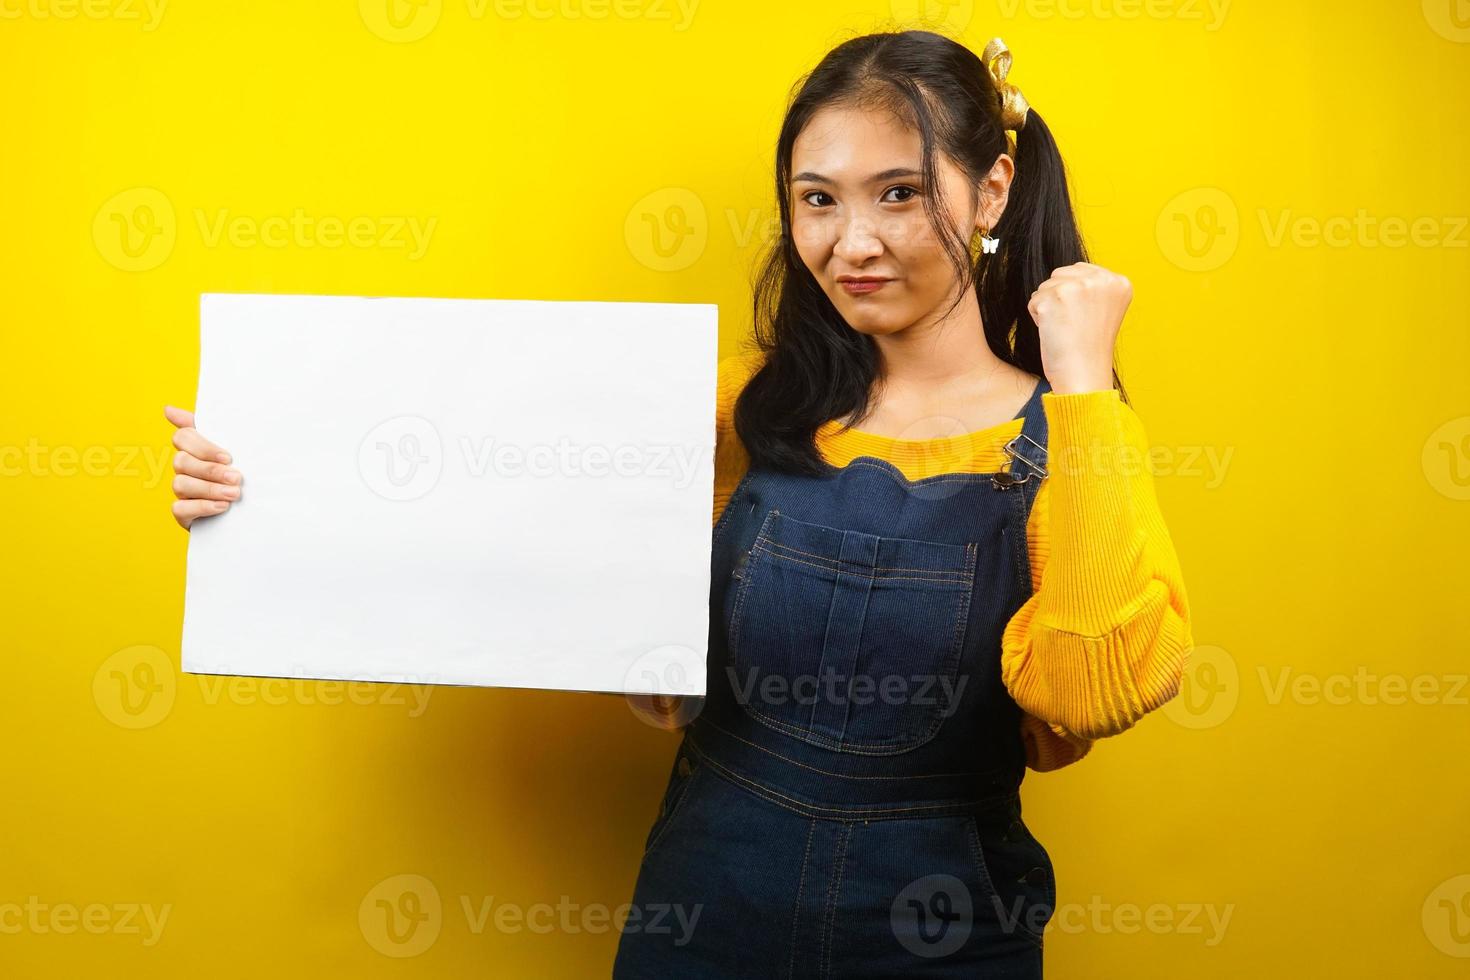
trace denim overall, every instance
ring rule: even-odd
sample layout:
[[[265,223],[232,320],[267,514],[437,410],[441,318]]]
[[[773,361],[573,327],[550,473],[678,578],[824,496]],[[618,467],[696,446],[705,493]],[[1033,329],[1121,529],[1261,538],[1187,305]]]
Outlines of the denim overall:
[[[995,474],[942,474],[909,481],[893,463],[865,455],[820,476],[788,475],[753,467],[741,481],[714,529],[707,697],[701,711],[685,732],[645,851],[612,974],[621,980],[692,978],[1041,977],[1043,931],[1057,897],[1050,856],[1021,819],[1019,788],[1026,770],[1019,709],[1000,679],[1001,636],[1008,621],[1031,593],[1025,524],[1045,471],[1047,432],[1041,395],[1050,388],[1043,377],[1021,411],[1023,432],[1007,446],[1011,466]]]

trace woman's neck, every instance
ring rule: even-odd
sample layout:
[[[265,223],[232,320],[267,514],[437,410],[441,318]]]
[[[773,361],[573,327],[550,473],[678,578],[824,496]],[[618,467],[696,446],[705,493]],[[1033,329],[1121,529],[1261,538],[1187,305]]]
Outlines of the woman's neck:
[[[873,403],[866,417],[854,425],[864,431],[906,439],[938,438],[982,429],[1014,418],[1031,394],[1037,377],[998,358],[986,341],[977,303],[972,292],[945,320],[921,320],[897,333],[873,337],[879,353],[879,376],[873,391]]]

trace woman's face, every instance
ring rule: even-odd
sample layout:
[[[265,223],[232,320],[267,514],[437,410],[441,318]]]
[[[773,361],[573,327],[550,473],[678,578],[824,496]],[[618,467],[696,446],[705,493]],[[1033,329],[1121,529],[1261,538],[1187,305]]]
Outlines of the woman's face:
[[[886,111],[833,107],[817,112],[793,144],[791,195],[792,230],[799,255],[837,310],[856,331],[873,335],[894,333],[949,307],[958,283],[954,268],[927,216],[921,196],[930,192],[921,179],[921,142],[919,134]],[[936,163],[947,214],[967,240],[990,214],[980,210],[977,190],[949,158],[936,153]],[[882,280],[868,286],[846,280],[868,278]]]

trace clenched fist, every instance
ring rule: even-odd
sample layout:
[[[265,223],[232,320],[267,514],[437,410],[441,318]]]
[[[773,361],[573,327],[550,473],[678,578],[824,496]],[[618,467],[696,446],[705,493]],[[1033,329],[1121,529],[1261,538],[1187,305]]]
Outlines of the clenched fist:
[[[1132,288],[1128,279],[1094,264],[1081,262],[1059,268],[1033,292],[1027,307],[1038,327],[1044,371],[1053,391],[1059,394],[1078,393],[1111,389],[1115,344],[1123,318],[1132,298]]]

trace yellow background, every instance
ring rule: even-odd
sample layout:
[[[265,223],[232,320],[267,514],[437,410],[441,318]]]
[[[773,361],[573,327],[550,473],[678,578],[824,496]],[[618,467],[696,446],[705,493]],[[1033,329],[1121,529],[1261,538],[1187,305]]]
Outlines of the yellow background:
[[[4,683],[0,685],[0,974],[8,976],[606,976],[616,932],[473,927],[462,901],[614,909],[627,899],[677,740],[638,722],[619,697],[438,687],[421,713],[366,685],[367,704],[323,704],[317,685],[282,691],[178,673],[186,536],[169,517],[167,402],[193,405],[200,291],[718,302],[724,354],[749,330],[749,271],[771,223],[770,158],[789,85],[840,39],[918,19],[919,4],[537,0],[533,2],[169,2],[157,17],[139,0],[0,0],[0,276]],[[1051,124],[1071,169],[1094,260],[1131,276],[1137,293],[1121,339],[1123,378],[1160,454],[1157,484],[1191,592],[1199,647],[1181,698],[1071,769],[1026,780],[1025,815],[1057,866],[1060,908],[1047,934],[1047,975],[1059,977],[1463,977],[1470,968],[1470,699],[1465,557],[1470,538],[1470,183],[1467,178],[1470,12],[1463,0],[1205,4],[1202,0],[1000,0],[927,7],[976,49],[1000,34],[1016,55],[1011,77]],[[406,912],[409,891],[428,917],[404,944],[384,934],[379,898]],[[253,235],[300,211],[315,231],[262,242]],[[124,917],[128,905],[169,911],[157,940]],[[420,255],[391,226],[398,218],[434,224]],[[40,929],[2,910],[44,904]],[[332,238],[358,218],[356,241]]]

